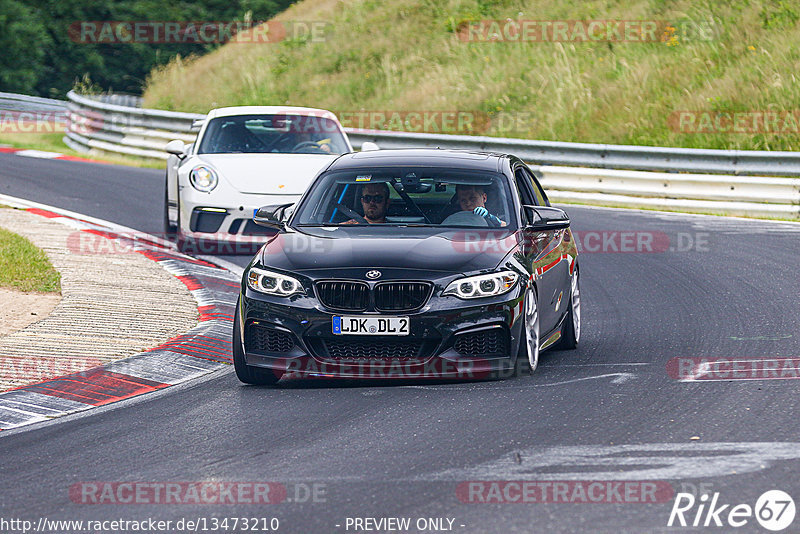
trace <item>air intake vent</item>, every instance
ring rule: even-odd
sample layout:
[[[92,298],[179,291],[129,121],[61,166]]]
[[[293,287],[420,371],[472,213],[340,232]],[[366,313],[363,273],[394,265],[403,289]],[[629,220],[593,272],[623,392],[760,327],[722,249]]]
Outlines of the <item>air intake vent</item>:
[[[246,341],[246,351],[258,353],[289,353],[294,347],[295,343],[292,334],[257,324],[248,325],[245,337]]]
[[[494,328],[492,329],[456,335],[456,340],[454,344],[455,350],[460,354],[466,356],[508,356],[508,335],[502,328]]]
[[[422,341],[371,337],[367,339],[325,339],[324,343],[328,358],[338,360],[345,359],[349,360],[372,359],[413,359],[419,357],[423,345]]]

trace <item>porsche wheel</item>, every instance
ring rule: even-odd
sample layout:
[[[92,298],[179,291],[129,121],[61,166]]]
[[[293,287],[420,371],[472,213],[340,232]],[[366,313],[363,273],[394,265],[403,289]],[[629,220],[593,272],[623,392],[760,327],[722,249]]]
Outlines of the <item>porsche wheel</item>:
[[[168,195],[167,188],[165,184],[164,199],[163,226],[163,229],[166,239],[175,239],[178,229],[178,225],[171,222],[169,218]]]

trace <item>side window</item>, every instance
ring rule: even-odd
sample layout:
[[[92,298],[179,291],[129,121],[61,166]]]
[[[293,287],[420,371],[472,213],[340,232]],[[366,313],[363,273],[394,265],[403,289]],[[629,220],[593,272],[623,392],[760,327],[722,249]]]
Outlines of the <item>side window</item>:
[[[535,199],[535,205],[545,206],[549,206],[549,202],[544,192],[533,174],[528,168],[520,167],[519,171],[525,175],[525,184],[531,191]]]
[[[521,205],[536,205],[536,203],[531,195],[529,188],[526,186],[527,178],[524,173],[524,169],[521,167],[517,167],[515,171],[515,183]],[[526,210],[521,209],[520,217],[523,224],[527,224],[530,223],[527,216]]]
[[[515,180],[516,186],[520,200],[522,205],[534,205],[538,204],[534,200],[528,187],[526,187],[526,183],[529,179],[525,176],[524,171],[520,166],[515,171]]]

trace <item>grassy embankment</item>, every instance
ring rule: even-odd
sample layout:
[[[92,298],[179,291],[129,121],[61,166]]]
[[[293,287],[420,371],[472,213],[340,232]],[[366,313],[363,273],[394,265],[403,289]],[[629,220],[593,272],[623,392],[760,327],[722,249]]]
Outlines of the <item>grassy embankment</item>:
[[[266,104],[316,106],[339,112],[400,110],[404,111],[455,110],[484,114],[492,119],[473,132],[451,131],[561,141],[736,149],[793,150],[800,146],[798,128],[781,121],[779,127],[790,133],[682,133],[675,128],[676,113],[686,110],[705,112],[797,111],[800,98],[800,23],[800,8],[788,1],[746,0],[707,0],[701,4],[687,0],[633,0],[559,3],[542,0],[305,0],[276,17],[284,21],[327,21],[323,42],[300,38],[265,44],[231,43],[204,57],[179,59],[151,75],[144,98],[146,107],[198,112],[225,105]],[[532,20],[659,20],[660,36],[656,42],[464,42],[457,34],[467,21],[505,18]]]
[[[0,228],[0,287],[32,292],[53,293],[60,293],[60,274],[56,271],[43,251],[35,246],[24,237]]]

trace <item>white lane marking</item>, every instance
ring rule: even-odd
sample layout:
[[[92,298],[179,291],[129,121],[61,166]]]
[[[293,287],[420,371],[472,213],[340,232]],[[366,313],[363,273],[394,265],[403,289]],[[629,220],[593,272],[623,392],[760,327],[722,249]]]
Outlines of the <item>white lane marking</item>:
[[[14,153],[19,156],[36,158],[45,159],[53,159],[65,155],[61,153],[43,151],[31,149],[26,149],[24,150],[20,150]]]
[[[611,373],[556,382],[548,383],[531,383],[524,385],[514,385],[501,388],[504,389],[528,389],[536,387],[548,387],[557,386],[584,381],[604,378],[615,377],[610,382],[614,384],[621,384],[636,377],[633,373],[619,372],[621,373]],[[448,386],[411,385],[403,386],[396,386],[399,388],[451,391],[459,386],[463,386],[471,390],[480,389],[491,389],[498,390],[497,384],[481,384],[467,383],[465,384],[455,384]]]
[[[788,361],[794,362],[800,358],[794,357],[779,357],[775,358],[743,359],[730,360],[720,359],[713,361],[702,362],[691,374],[678,380],[681,382],[708,382],[731,381],[769,380],[784,379],[798,379],[796,371],[787,376],[736,377],[727,375],[730,371],[714,369],[713,366],[719,366],[720,363],[735,364],[762,364],[766,362],[773,362],[782,363]],[[726,372],[725,376],[714,377],[713,375],[722,373]],[[701,378],[707,375],[712,375],[711,378]],[[736,372],[749,372],[744,369]]]
[[[241,278],[243,276],[244,268],[236,264],[226,260],[214,256],[200,255],[201,256],[196,256],[197,258],[219,266],[235,274],[237,278]]]
[[[7,430],[34,423],[48,420],[48,417],[38,414],[18,411],[4,406],[0,406],[0,428]]]
[[[572,379],[560,382],[541,384],[536,384],[535,387],[546,387],[562,385],[583,381],[611,377],[616,377],[610,381],[615,384],[620,384],[635,378],[634,373],[619,372],[621,373],[612,373],[588,377]]]
[[[607,366],[611,367],[622,366],[643,366],[654,365],[651,363],[641,363],[637,362],[635,363],[607,363],[585,364],[558,364],[554,366],[555,368],[568,367],[600,367]]]
[[[787,335],[764,336],[744,337],[730,336],[730,339],[734,340],[749,341],[776,341],[793,338],[793,334],[785,334]]]
[[[26,411],[39,414],[45,416],[86,409],[90,405],[76,401],[24,390],[17,389],[0,393],[0,407],[12,408],[20,408]]]
[[[692,443],[662,443],[638,445],[617,445],[613,446],[593,445],[547,447],[539,446],[517,451],[472,467],[446,469],[436,473],[420,476],[418,480],[582,480],[641,480],[645,479],[676,480],[691,478],[708,478],[749,473],[770,467],[775,461],[796,460],[800,458],[800,443],[788,442],[754,442],[732,443],[728,442]]]

